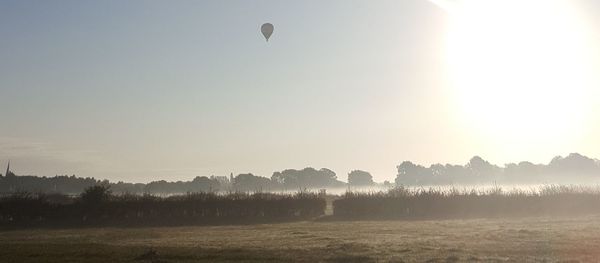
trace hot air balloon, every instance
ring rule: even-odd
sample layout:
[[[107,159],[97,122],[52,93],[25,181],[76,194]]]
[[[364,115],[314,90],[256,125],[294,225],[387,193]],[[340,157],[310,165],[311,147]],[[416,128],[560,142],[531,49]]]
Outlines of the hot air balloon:
[[[269,42],[268,41],[274,30],[274,26],[270,23],[264,23],[261,27],[261,31],[267,42]]]

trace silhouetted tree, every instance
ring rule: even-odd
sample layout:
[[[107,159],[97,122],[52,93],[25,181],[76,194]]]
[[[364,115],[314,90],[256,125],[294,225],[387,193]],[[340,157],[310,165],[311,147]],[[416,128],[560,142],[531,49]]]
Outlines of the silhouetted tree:
[[[351,171],[348,175],[348,184],[352,186],[369,186],[374,184],[372,177],[372,175],[368,172],[360,170],[353,170],[355,171]]]
[[[548,167],[553,173],[569,173],[574,175],[597,174],[600,169],[597,160],[595,160],[577,153],[573,153],[564,158],[560,156],[555,157],[549,164]]]
[[[234,178],[233,186],[235,190],[240,191],[266,191],[273,190],[274,186],[272,182],[267,178],[254,175],[250,173],[245,174],[240,174]]]
[[[85,189],[83,192],[80,196],[81,200],[84,204],[91,205],[96,205],[106,201],[110,198],[111,194],[110,186],[105,184],[100,184],[92,186],[91,186]]]
[[[156,181],[145,184],[120,182],[114,183],[89,177],[84,178],[75,176],[59,175],[53,177],[23,176],[12,174],[0,177],[0,193],[6,194],[21,191],[47,193],[81,194],[85,188],[99,184],[110,185],[112,192],[121,193],[141,194],[145,193],[164,194],[176,194],[193,192],[229,191],[233,190],[246,191],[261,191],[288,189],[289,190],[342,187],[346,184],[337,179],[336,173],[329,169],[323,168],[318,170],[309,167],[301,170],[289,169],[273,173],[272,178],[242,176],[237,183],[233,182],[233,176],[198,176],[189,181],[182,181],[170,182],[164,180]],[[564,183],[568,184],[585,183],[600,183],[600,161],[576,153],[572,153],[566,157],[557,156],[547,165],[528,162],[512,163],[507,164],[503,167],[496,166],[477,156],[473,157],[466,165],[443,164],[434,164],[427,168],[423,166],[406,161],[397,166],[398,171],[395,181],[395,185],[429,185],[509,183]]]
[[[397,167],[398,173],[395,181],[396,185],[412,185],[421,183],[425,179],[426,179],[425,175],[428,169],[420,165],[417,165],[409,161],[405,161]]]
[[[271,180],[280,184],[287,189],[312,188],[341,187],[345,184],[337,179],[336,173],[329,169],[325,168],[319,170],[309,167],[301,170],[289,169],[279,172],[273,173]]]

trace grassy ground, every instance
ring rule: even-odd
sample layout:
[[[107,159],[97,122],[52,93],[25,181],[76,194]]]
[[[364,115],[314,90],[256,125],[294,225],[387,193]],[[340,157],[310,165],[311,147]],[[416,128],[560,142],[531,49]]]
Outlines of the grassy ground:
[[[0,262],[229,262],[234,261],[257,262],[288,262],[292,261],[313,262],[454,262],[462,261],[505,262],[594,262],[600,261],[600,215],[591,217],[561,218],[491,219],[432,221],[369,221],[311,222],[242,226],[127,228],[47,229],[2,231],[0,235]]]

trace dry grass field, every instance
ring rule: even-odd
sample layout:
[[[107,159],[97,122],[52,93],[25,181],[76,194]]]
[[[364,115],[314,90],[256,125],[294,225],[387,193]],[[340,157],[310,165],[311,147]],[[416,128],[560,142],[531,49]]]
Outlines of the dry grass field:
[[[5,262],[229,262],[237,261],[248,262],[458,262],[594,262],[600,261],[600,216],[571,218],[478,219],[466,220],[412,221],[315,221],[275,224],[236,226],[169,227],[141,228],[106,228],[5,230],[0,233],[0,261]]]

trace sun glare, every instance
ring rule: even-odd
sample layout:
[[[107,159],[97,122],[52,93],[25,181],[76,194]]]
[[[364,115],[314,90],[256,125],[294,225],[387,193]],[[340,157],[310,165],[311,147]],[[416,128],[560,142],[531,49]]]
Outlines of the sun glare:
[[[577,18],[576,11],[569,1],[553,0],[528,0],[524,1],[510,0],[502,1],[467,0],[460,2],[452,12],[450,29],[447,40],[449,70],[460,111],[458,116],[463,116],[477,132],[498,143],[570,143],[570,140],[576,140],[579,132],[584,124],[586,81],[586,71],[585,55],[586,49],[583,28]]]

